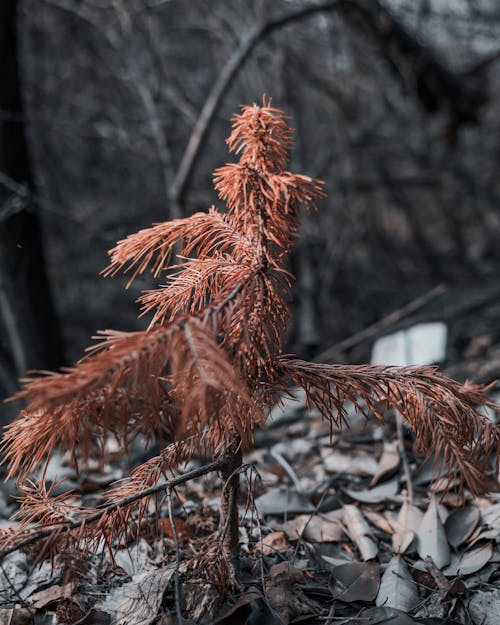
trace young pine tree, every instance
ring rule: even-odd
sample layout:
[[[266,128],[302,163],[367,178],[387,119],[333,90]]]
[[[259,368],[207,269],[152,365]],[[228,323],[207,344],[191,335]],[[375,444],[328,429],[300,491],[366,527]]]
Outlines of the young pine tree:
[[[149,269],[156,277],[173,268],[166,285],[146,292],[139,298],[144,313],[153,313],[148,330],[129,333],[108,330],[100,334],[100,340],[77,365],[57,373],[44,373],[23,381],[23,388],[15,397],[27,400],[27,407],[5,432],[2,451],[11,475],[17,477],[24,494],[18,516],[23,522],[17,533],[0,535],[0,549],[9,549],[21,539],[31,539],[34,523],[53,531],[51,547],[55,551],[75,546],[92,550],[104,538],[111,547],[132,528],[139,531],[148,515],[148,496],[176,465],[198,454],[212,456],[225,481],[220,509],[223,553],[236,564],[238,552],[238,489],[242,450],[251,446],[255,429],[262,425],[280,392],[291,384],[304,388],[309,403],[332,423],[347,422],[345,402],[351,399],[362,412],[380,417],[380,401],[400,412],[412,428],[418,448],[427,454],[438,452],[454,469],[454,476],[476,493],[483,488],[489,457],[499,449],[499,430],[474,407],[489,403],[485,388],[468,383],[463,385],[441,375],[435,368],[321,365],[281,354],[287,321],[291,277],[284,267],[298,230],[300,206],[309,206],[322,194],[320,181],[286,171],[292,135],[284,114],[264,100],[263,106],[244,106],[240,115],[235,116],[228,146],[240,159],[215,171],[215,187],[228,210],[223,212],[214,207],[184,218],[155,225],[123,239],[109,252],[111,261],[104,274],[110,276],[124,270],[133,278]],[[68,453],[75,466],[103,454],[108,436],[115,436],[125,451],[131,440],[140,434],[148,440],[159,434],[174,441],[105,494],[106,500],[100,512],[76,507],[66,495],[53,496],[42,471],[38,482],[32,476],[57,450]],[[174,245],[179,251],[179,265],[169,265]]]

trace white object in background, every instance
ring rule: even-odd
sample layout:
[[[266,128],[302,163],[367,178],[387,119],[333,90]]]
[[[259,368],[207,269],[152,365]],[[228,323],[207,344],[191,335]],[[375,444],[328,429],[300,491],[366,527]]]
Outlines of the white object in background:
[[[428,365],[444,361],[446,354],[447,332],[447,325],[441,322],[434,322],[430,323],[422,323],[383,337],[377,340],[374,345],[372,351],[371,364],[378,365],[406,366],[413,365]]]

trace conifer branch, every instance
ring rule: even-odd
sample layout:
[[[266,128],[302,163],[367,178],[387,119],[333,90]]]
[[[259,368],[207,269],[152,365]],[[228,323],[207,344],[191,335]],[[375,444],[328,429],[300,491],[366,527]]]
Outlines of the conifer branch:
[[[86,529],[93,533],[95,529],[93,524],[112,514],[137,503],[141,499],[149,497],[184,484],[191,480],[195,479],[216,471],[223,465],[225,459],[219,458],[210,463],[140,491],[106,505],[95,512],[72,521],[67,520],[50,523],[48,527],[41,529],[32,528],[23,530],[29,535],[18,540],[16,534],[7,532],[8,536],[0,535],[0,561],[9,554],[34,544],[43,539],[58,538],[77,529],[81,532]],[[3,543],[8,542],[6,547]],[[5,541],[6,536],[9,540]]]

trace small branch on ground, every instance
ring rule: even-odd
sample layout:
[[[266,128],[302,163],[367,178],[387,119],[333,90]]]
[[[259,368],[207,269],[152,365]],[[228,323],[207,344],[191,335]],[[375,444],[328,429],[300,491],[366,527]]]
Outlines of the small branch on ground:
[[[85,524],[91,523],[98,520],[105,515],[141,499],[160,492],[164,492],[177,486],[212,472],[219,470],[228,460],[221,458],[211,463],[190,471],[184,474],[148,488],[123,499],[118,502],[105,506],[93,514],[75,521],[59,523],[55,526],[37,531],[26,538],[0,552],[0,561],[7,555],[27,546],[31,545],[45,538],[49,538],[54,535],[60,536],[62,534],[81,527]]]

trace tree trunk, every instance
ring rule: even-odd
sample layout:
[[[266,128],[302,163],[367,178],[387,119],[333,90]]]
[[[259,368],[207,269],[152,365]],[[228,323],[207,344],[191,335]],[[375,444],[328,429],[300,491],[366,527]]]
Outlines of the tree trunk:
[[[241,447],[238,446],[238,451],[234,452],[227,457],[227,461],[220,471],[223,479],[223,489],[221,503],[221,523],[222,541],[224,552],[232,569],[231,573],[234,577],[238,572],[239,564],[239,528],[238,499],[240,487],[240,469],[242,462],[242,458]]]

